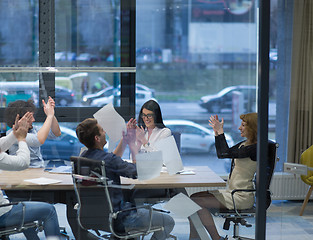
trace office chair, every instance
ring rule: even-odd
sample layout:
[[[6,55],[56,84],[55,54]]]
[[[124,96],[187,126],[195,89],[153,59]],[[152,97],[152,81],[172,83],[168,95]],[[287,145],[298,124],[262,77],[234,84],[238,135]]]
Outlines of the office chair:
[[[122,239],[126,239],[138,237],[144,238],[145,235],[153,232],[162,230],[163,226],[157,227],[151,227],[151,219],[154,209],[148,205],[134,208],[132,207],[115,212],[112,205],[110,195],[110,188],[116,187],[120,188],[123,186],[114,186],[109,179],[106,178],[105,165],[104,161],[72,156],[71,159],[73,170],[72,176],[74,185],[74,189],[78,200],[78,209],[77,209],[79,225],[84,229],[89,230],[93,230],[103,239],[107,239],[113,236]],[[127,214],[132,211],[140,208],[147,208],[150,212],[150,222],[148,228],[136,231],[118,232],[114,227],[115,221],[123,215]],[[99,231],[107,232],[108,234],[101,235]]]
[[[224,209],[218,211],[220,212],[212,213],[218,216],[225,218],[223,229],[229,230],[231,221],[234,225],[233,232],[233,239],[252,239],[240,236],[239,235],[239,224],[246,227],[250,227],[253,225],[247,222],[246,218],[254,217],[256,208],[255,206],[249,209],[240,210],[236,208],[236,203],[234,199],[234,194],[237,192],[255,192],[257,189],[236,189],[231,192],[233,201],[234,209]],[[279,159],[277,156],[277,149],[279,145],[274,142],[269,140],[268,147],[267,170],[266,168],[267,176],[267,180],[266,185],[267,189],[266,196],[266,208],[267,210],[271,203],[271,193],[269,189],[272,177],[275,167],[276,163]]]
[[[313,171],[308,170],[307,175],[301,175],[301,180],[305,183],[309,185],[310,185],[310,187],[304,200],[299,215],[302,216],[307,203],[312,193],[313,187]],[[301,154],[300,160],[300,164],[302,164],[308,166],[309,168],[313,168],[313,145],[311,146]]]
[[[23,206],[22,217],[19,225],[5,226],[6,227],[0,226],[0,238],[1,240],[5,240],[9,239],[9,236],[15,234],[21,233],[25,230],[30,228],[34,228],[39,232],[43,231],[43,227],[42,222],[38,221],[29,222],[25,222],[25,211],[26,207],[24,203],[22,201],[21,203]],[[0,208],[9,206],[16,205],[19,203],[17,202],[10,202],[12,203],[4,204],[0,205]]]

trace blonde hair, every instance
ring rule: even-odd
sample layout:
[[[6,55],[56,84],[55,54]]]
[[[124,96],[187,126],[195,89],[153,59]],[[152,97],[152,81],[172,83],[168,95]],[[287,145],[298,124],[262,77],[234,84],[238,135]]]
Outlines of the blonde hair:
[[[246,123],[247,123],[247,128],[248,134],[247,138],[250,143],[256,143],[257,141],[257,121],[258,117],[257,113],[246,113],[248,114],[244,114],[240,115],[240,119]]]

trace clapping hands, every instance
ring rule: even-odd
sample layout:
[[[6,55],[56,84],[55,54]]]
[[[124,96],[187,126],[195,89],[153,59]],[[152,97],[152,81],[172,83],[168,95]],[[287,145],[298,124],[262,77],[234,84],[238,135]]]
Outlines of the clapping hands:
[[[213,129],[213,132],[214,130],[216,136],[221,134],[224,133],[223,127],[224,123],[224,119],[222,117],[222,119],[220,122],[217,115],[211,115],[209,121],[208,119],[209,123],[209,127],[210,125]]]
[[[54,110],[55,108],[55,101],[49,96],[47,103],[46,104],[44,100],[42,100],[42,102],[44,111],[47,117],[48,116],[54,116],[55,112]]]
[[[131,118],[128,122],[126,126],[127,128],[127,133],[123,132],[123,138],[127,144],[130,144],[135,142],[136,138],[136,131],[137,123],[136,119]]]
[[[29,112],[27,112],[20,120],[19,117],[18,113],[15,120],[15,124],[13,126],[13,133],[17,139],[19,141],[24,140],[26,137],[28,130],[30,127],[31,121],[33,117],[33,114]]]
[[[145,137],[145,131],[143,127],[141,126],[142,127],[137,126],[137,122],[136,119],[131,118],[127,124],[127,130],[128,132],[131,131],[136,134],[135,136],[135,140],[136,140],[142,144],[145,144],[147,141]],[[134,130],[136,131],[133,131]]]

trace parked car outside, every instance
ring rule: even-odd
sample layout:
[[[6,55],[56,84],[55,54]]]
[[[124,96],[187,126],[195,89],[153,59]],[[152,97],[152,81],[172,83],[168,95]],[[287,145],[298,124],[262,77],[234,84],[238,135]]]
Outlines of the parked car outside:
[[[256,86],[250,85],[236,85],[238,86],[234,86],[226,87],[216,94],[212,95],[208,95],[201,97],[199,105],[203,108],[205,108],[208,112],[217,113],[218,113],[224,110],[229,111],[233,110],[232,109],[233,101],[233,94],[235,91],[243,94],[244,106],[244,111],[250,112],[254,112],[256,109]]]
[[[139,108],[147,101],[152,99],[156,101],[156,99],[152,97],[152,93],[148,91],[140,90],[136,90],[136,100],[135,98],[136,103],[136,107]],[[107,97],[105,97],[97,98],[91,101],[90,106],[98,107],[102,107],[108,104],[113,102],[114,97],[115,96],[111,95]],[[117,94],[118,100],[118,105],[120,105],[120,92],[119,90]]]
[[[80,150],[84,145],[80,143],[76,135],[76,132],[72,129],[64,126],[60,126],[61,131],[62,135],[55,139],[47,139],[43,145],[41,147],[41,152],[44,160],[60,159],[69,161],[70,160],[70,156],[78,156],[80,152]]]
[[[73,103],[74,103],[75,99],[75,94],[72,90],[59,86],[55,86],[55,101],[57,106],[61,106],[62,107],[67,106]]]
[[[101,107],[111,102],[113,102],[113,96],[114,90],[113,86],[110,86],[98,92],[91,94],[84,95],[82,99],[82,104],[85,105]],[[150,99],[154,99],[155,101],[155,90],[148,87],[142,84],[137,83],[136,86],[136,104],[137,106],[142,105],[142,104]],[[119,84],[117,93],[118,99],[120,96],[120,86]]]
[[[72,52],[55,52],[55,61],[75,61],[76,59],[76,53]]]
[[[77,56],[76,60],[78,61],[91,62],[96,62],[101,61],[101,58],[98,56],[93,54],[87,53],[81,53],[81,54]]]
[[[89,94],[87,94],[82,97],[82,101],[81,101],[83,105],[85,105],[90,106],[91,102],[95,99],[97,98],[108,97],[112,95],[113,95],[113,90],[114,90],[113,86],[109,86],[97,92]]]
[[[278,53],[276,48],[271,48],[269,52],[270,67],[271,69],[275,69],[277,67]]]
[[[136,63],[158,63],[162,62],[162,50],[158,48],[144,47],[142,47],[136,51]]]
[[[205,153],[216,154],[215,143],[215,135],[213,130],[207,128],[201,125],[191,121],[187,120],[163,120],[166,127],[170,128],[172,132],[177,132],[181,133],[181,154],[194,153]],[[232,138],[229,134],[225,133],[225,136],[228,144],[231,146],[235,143]]]

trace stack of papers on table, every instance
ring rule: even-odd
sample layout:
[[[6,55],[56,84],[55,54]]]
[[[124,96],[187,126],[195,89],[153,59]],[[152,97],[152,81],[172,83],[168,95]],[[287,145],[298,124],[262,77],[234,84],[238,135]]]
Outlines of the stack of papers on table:
[[[59,180],[53,179],[42,177],[38,178],[30,179],[24,180],[24,181],[40,185],[45,185],[59,183],[63,181]]]

